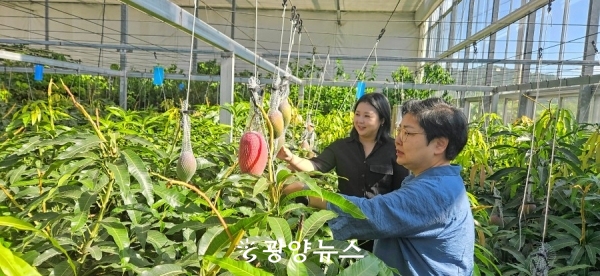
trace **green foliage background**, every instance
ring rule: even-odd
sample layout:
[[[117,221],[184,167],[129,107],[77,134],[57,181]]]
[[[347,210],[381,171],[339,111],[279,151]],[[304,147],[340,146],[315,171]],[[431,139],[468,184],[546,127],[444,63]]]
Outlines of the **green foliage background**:
[[[118,80],[99,76],[47,74],[41,83],[24,74],[1,74],[0,78],[0,217],[0,275],[357,275],[364,273],[391,275],[391,271],[373,255],[363,252],[364,258],[344,259],[334,257],[330,263],[320,262],[318,254],[309,254],[303,264],[290,261],[299,251],[284,247],[279,263],[270,263],[268,254],[261,252],[267,240],[313,242],[313,253],[319,239],[339,249],[348,247],[349,243],[333,240],[325,222],[336,214],[326,211],[316,211],[294,202],[293,197],[307,194],[320,195],[359,217],[363,216],[356,207],[335,195],[334,174],[292,173],[277,161],[260,177],[241,174],[237,165],[237,143],[225,143],[221,137],[233,130],[235,142],[243,132],[249,109],[247,87],[236,83],[236,102],[231,105],[216,106],[218,83],[192,82],[192,144],[199,167],[189,185],[176,182],[175,169],[181,142],[179,103],[182,97],[178,82],[166,80],[162,87],[153,86],[148,79],[128,79],[128,111],[117,108]],[[531,269],[540,262],[538,251],[543,240],[545,248],[550,248],[548,275],[600,275],[600,205],[600,126],[578,124],[569,110],[540,107],[542,111],[535,121],[525,117],[513,122],[503,122],[496,114],[486,114],[479,120],[471,123],[468,145],[455,161],[461,165],[476,221],[476,275],[535,275]],[[296,117],[286,136],[287,144],[296,147],[308,113],[316,124],[320,148],[350,132],[354,95],[352,88],[314,86],[305,88],[307,95],[320,95],[304,102],[304,107],[295,109]],[[434,91],[391,89],[384,91],[394,105],[406,99],[430,97]],[[454,82],[440,66],[427,65],[422,82],[448,84]],[[281,198],[280,187],[296,179],[307,183],[313,189]],[[413,82],[415,77],[406,67],[401,66],[390,75],[393,82]],[[219,125],[218,114],[222,108],[234,114],[234,127]],[[218,65],[214,60],[197,64],[201,73],[218,74]],[[23,48],[18,49],[26,53],[66,60],[68,56]],[[256,260],[246,263],[241,248],[254,244]],[[336,79],[350,79],[339,62],[336,68]],[[355,79],[374,79],[371,70],[366,74],[355,72]],[[298,86],[292,85],[292,103],[296,105]],[[28,66],[32,65],[4,61],[4,66]],[[299,71],[310,75],[310,66],[303,64]],[[523,202],[530,208],[521,213]],[[172,66],[166,72],[181,71]]]

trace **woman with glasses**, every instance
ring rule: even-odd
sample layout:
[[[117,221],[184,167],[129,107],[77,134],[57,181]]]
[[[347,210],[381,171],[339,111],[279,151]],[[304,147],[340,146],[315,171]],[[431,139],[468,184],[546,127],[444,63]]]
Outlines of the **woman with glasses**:
[[[394,140],[391,136],[391,110],[389,102],[382,93],[369,93],[361,97],[354,106],[354,112],[353,127],[348,137],[337,140],[324,149],[320,155],[309,159],[300,158],[283,146],[276,157],[288,163],[290,168],[296,171],[313,171],[328,172],[334,169],[338,177],[338,190],[342,194],[366,198],[372,198],[378,195],[388,193],[399,188],[403,180],[408,174],[408,170],[402,166],[397,164],[394,147]],[[362,249],[372,251],[373,241],[364,242],[359,240]]]
[[[389,193],[366,200],[362,198],[342,195],[361,209],[368,219],[357,219],[336,206],[316,197],[310,197],[309,205],[316,208],[334,211],[339,216],[327,221],[335,240],[362,239],[376,239],[373,253],[389,266],[397,269],[401,275],[445,275],[472,276],[474,267],[475,225],[468,196],[461,174],[461,166],[451,163],[464,148],[468,139],[468,123],[466,117],[462,111],[446,103],[441,98],[430,98],[422,101],[411,100],[404,103],[402,107],[402,119],[395,142],[397,161],[412,172],[402,183],[402,187]],[[303,189],[304,183],[292,183],[283,189],[283,194],[289,194]]]

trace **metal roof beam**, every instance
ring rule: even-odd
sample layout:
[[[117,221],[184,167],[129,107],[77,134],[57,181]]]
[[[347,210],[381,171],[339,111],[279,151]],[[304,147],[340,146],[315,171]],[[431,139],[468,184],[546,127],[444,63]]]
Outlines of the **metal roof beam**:
[[[7,51],[3,50],[0,50],[0,59],[4,59],[31,63],[71,69],[76,70],[105,75],[112,76],[124,76],[124,71],[120,71],[103,68],[82,65],[80,64],[68,62],[45,58],[27,55]]]
[[[205,41],[209,44],[222,50],[232,52],[238,57],[252,64],[255,64],[259,67],[271,72],[277,72],[282,76],[288,76],[286,70],[280,68],[246,48],[236,41],[222,33],[203,21],[195,17],[190,13],[171,1],[165,0],[120,0],[125,3],[173,26],[190,34],[193,26],[195,36]],[[290,81],[298,84],[302,84],[302,80],[290,74],[289,77]]]
[[[575,86],[579,85],[598,84],[600,81],[600,75],[590,75],[584,76],[577,77],[535,82],[526,83],[495,87],[493,92],[496,93],[507,91],[513,91],[532,90],[552,88],[561,87]]]
[[[489,36],[493,33],[497,32],[502,29],[533,12],[534,12],[545,5],[548,4],[548,0],[531,0],[531,1],[523,5],[519,8],[498,20],[493,22],[483,29],[457,44],[453,46],[446,51],[437,56],[438,59],[446,58],[454,53],[459,51],[471,45],[476,42]]]

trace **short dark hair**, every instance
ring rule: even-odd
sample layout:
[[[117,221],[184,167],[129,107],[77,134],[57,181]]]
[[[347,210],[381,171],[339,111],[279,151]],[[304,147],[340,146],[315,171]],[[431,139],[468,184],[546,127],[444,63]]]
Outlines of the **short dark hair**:
[[[442,99],[437,97],[421,100],[409,100],[402,105],[402,115],[411,114],[415,116],[420,126],[424,129],[428,143],[437,138],[448,138],[448,145],[446,149],[445,156],[447,160],[453,160],[463,149],[467,143],[468,135],[468,122],[464,113],[457,108],[450,105]]]
[[[376,92],[363,95],[355,104],[353,110],[355,112],[359,103],[366,103],[374,107],[377,112],[379,118],[383,124],[379,128],[376,137],[376,141],[384,142],[386,138],[391,137],[391,109],[390,104],[386,96],[381,93]],[[350,136],[356,138],[358,137],[358,133],[353,125]]]

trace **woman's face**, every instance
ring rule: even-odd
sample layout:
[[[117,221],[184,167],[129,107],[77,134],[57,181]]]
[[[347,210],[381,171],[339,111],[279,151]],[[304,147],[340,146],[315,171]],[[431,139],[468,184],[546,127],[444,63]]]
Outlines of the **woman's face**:
[[[353,122],[354,126],[360,138],[374,139],[376,136],[378,131],[381,126],[382,122],[375,108],[371,105],[364,102],[358,104],[354,113],[354,117]]]

